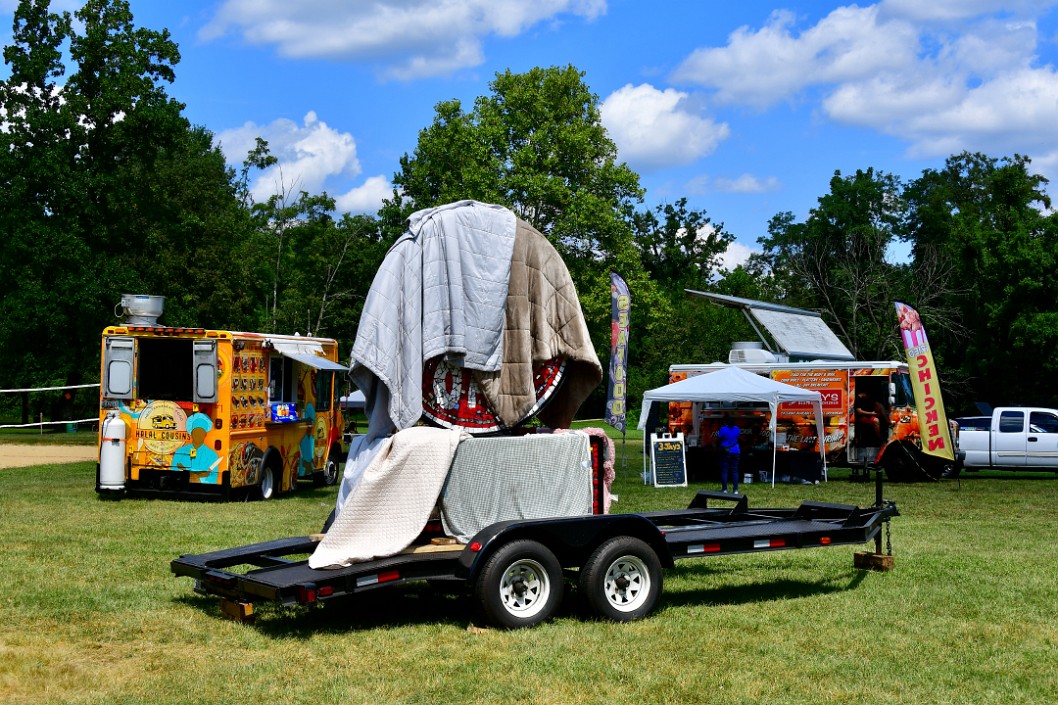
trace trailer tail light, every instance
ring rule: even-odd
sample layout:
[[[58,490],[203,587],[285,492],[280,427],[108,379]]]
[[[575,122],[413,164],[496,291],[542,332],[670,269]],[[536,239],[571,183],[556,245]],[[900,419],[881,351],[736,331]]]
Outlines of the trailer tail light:
[[[297,602],[302,605],[307,605],[315,603],[318,599],[331,596],[334,592],[334,586],[325,586],[319,587],[313,583],[306,583],[298,586],[297,591]]]
[[[304,605],[312,604],[317,601],[318,593],[317,585],[311,583],[299,585],[297,589],[297,600],[299,604]]]
[[[772,538],[770,539],[754,540],[754,548],[760,549],[769,548],[781,548],[786,546],[786,542],[785,539],[779,538]]]
[[[236,581],[236,576],[231,574],[217,571],[211,571],[206,573],[203,577],[206,582],[228,587],[230,587],[234,585]]]
[[[399,580],[401,576],[398,570],[393,570],[389,571],[385,571],[371,575],[356,578],[356,587],[359,588]]]
[[[712,543],[696,544],[688,545],[687,550],[687,554],[698,554],[719,553],[721,550],[721,545],[717,541]]]

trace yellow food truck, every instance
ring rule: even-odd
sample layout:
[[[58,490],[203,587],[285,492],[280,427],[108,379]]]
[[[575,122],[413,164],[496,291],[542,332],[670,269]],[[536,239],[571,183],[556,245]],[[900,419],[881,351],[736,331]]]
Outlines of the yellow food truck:
[[[148,320],[107,327],[102,333],[99,458],[96,489],[99,493],[126,492],[228,497],[249,494],[264,499],[296,489],[299,479],[310,479],[325,486],[337,483],[341,458],[342,414],[337,395],[347,367],[338,362],[338,346],[334,339],[162,326]]]

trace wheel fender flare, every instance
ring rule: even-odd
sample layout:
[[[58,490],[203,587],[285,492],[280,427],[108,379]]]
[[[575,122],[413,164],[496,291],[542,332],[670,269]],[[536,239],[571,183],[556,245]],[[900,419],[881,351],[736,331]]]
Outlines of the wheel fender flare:
[[[516,540],[527,539],[540,543],[555,554],[563,568],[579,568],[599,545],[616,536],[629,536],[641,539],[657,554],[663,568],[672,568],[674,562],[663,535],[657,526],[644,517],[636,514],[621,515],[603,515],[557,519],[505,521],[490,525],[473,536],[460,557],[460,564],[469,583],[474,581],[491,555],[502,546]],[[480,546],[478,551],[471,550],[475,544]]]

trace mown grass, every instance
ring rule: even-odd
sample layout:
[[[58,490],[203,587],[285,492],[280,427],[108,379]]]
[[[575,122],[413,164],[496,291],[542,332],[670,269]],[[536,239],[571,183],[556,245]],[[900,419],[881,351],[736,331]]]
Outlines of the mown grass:
[[[334,490],[304,488],[295,496],[264,503],[203,503],[141,499],[105,500],[95,497],[93,463],[0,470],[0,703],[504,703],[519,699],[553,703],[1052,703],[1058,688],[1058,569],[1055,559],[1057,481],[1053,475],[981,475],[943,483],[886,486],[886,496],[897,501],[903,515],[891,523],[896,569],[888,574],[855,571],[850,546],[686,561],[667,573],[660,609],[646,621],[621,625],[593,621],[580,613],[573,593],[556,621],[514,633],[475,628],[467,599],[418,587],[380,591],[357,601],[286,610],[259,605],[256,625],[240,625],[221,619],[216,601],[193,594],[189,579],[172,577],[168,562],[177,555],[318,531],[334,500]],[[623,463],[618,439],[617,511],[683,507],[701,486],[657,489],[641,485],[638,446],[629,436]],[[829,483],[812,486],[743,486],[754,506],[792,506],[807,498],[864,505],[873,502],[874,486],[851,483],[837,470]]]
[[[96,431],[82,426],[74,432],[67,432],[64,427],[60,429],[50,427],[43,430],[36,428],[12,428],[0,429],[0,444],[50,445],[72,445],[77,446],[94,445],[98,444],[98,435]]]

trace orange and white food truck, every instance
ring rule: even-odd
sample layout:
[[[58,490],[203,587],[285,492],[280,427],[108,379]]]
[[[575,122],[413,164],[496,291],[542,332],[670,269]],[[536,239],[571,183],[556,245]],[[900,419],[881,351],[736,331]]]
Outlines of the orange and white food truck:
[[[779,382],[820,392],[824,419],[824,446],[828,464],[855,468],[881,464],[893,480],[912,479],[923,472],[933,477],[944,471],[935,459],[922,453],[918,417],[907,364],[896,361],[820,361],[807,362],[741,363],[739,367]],[[771,443],[793,475],[813,480],[814,474],[801,469],[807,464],[814,469],[820,457],[820,441],[811,404],[801,402],[784,402],[778,406],[775,439],[770,438],[768,409],[707,403],[675,402],[669,404],[669,433],[684,433],[688,449],[699,448],[708,453],[714,446],[724,414],[741,429],[742,469],[747,472],[754,470],[745,463],[755,449],[767,450],[758,454],[770,469],[772,460]],[[673,365],[669,369],[669,383],[722,368],[722,363]]]
[[[949,463],[922,451],[919,422],[908,365],[899,361],[858,361],[816,312],[709,292],[686,290],[688,294],[703,297],[713,304],[742,311],[761,342],[735,342],[730,351],[727,363],[792,386],[821,392],[824,436],[819,439],[814,411],[808,403],[782,403],[777,410],[775,438],[770,437],[769,410],[746,405],[728,408],[721,404],[699,403],[670,403],[668,432],[685,434],[689,471],[710,467],[717,431],[725,414],[741,428],[741,469],[746,472],[772,467],[773,461],[793,479],[818,480],[821,442],[829,465],[853,467],[854,476],[865,477],[867,466],[880,465],[891,480],[902,481],[938,477],[950,471]],[[669,368],[669,383],[721,368],[723,363],[674,365]],[[952,427],[952,447],[957,447],[957,428]]]
[[[239,491],[265,499],[296,489],[299,479],[311,479],[318,484],[333,485],[338,480],[341,458],[342,412],[337,398],[347,367],[338,362],[338,346],[334,339],[157,325],[157,315],[132,316],[124,324],[107,327],[102,333],[99,459],[96,490],[102,493],[125,491],[227,498]]]

